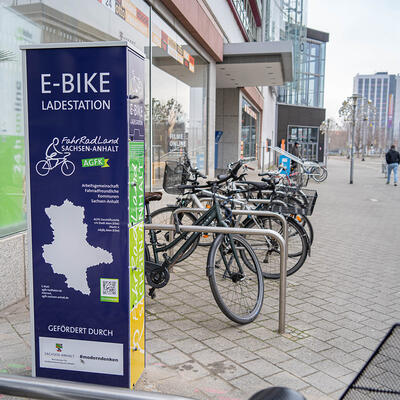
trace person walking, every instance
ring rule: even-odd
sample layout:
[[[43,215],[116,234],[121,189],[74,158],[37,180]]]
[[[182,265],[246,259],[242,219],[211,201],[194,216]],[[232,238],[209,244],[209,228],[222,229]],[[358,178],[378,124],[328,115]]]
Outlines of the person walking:
[[[299,144],[298,142],[295,142],[293,147],[292,148],[291,154],[298,158],[301,158]],[[298,170],[298,166],[297,165],[298,163],[293,160],[291,162],[291,172],[294,172]]]
[[[386,159],[388,171],[387,176],[387,180],[386,184],[389,184],[392,170],[393,170],[394,174],[394,186],[397,186],[398,176],[398,168],[400,161],[400,156],[399,152],[395,150],[395,145],[391,145],[390,149],[386,154]]]

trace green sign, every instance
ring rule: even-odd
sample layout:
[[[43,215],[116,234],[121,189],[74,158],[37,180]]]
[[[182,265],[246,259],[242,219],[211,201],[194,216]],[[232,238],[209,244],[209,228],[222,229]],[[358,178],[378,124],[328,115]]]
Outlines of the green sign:
[[[130,215],[129,222],[132,224],[136,224],[144,219],[144,142],[129,142],[129,211]]]
[[[130,298],[131,310],[143,298],[145,286],[144,285],[144,226],[142,222],[129,229],[129,257],[130,279]]]
[[[108,164],[109,159],[106,159],[102,157],[103,158],[96,158],[82,159],[82,167],[94,167],[99,166],[103,168],[110,167]]]
[[[24,193],[25,189],[25,163],[24,138],[20,136],[8,135],[0,135],[0,227],[0,235],[3,231],[6,234],[25,224],[25,197]]]

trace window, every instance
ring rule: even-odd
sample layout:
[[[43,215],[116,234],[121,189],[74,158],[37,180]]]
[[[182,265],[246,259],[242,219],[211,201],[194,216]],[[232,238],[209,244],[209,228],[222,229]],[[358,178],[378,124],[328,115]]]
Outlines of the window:
[[[249,0],[233,0],[233,4],[244,29],[248,35],[249,41],[255,41],[257,38],[257,28]]]
[[[299,143],[300,153],[301,157],[305,159],[312,160],[316,160],[318,156],[318,145],[319,127],[313,127],[289,126],[288,129],[287,146],[287,150],[292,153],[293,151],[294,145],[297,141]],[[292,134],[297,131],[297,135]]]
[[[161,186],[164,162],[170,153],[187,152],[195,165],[204,172],[207,161],[207,99],[208,65],[191,46],[157,15],[144,0],[133,0],[114,3],[95,0],[85,0],[85,7],[81,7],[81,0],[69,0],[65,2],[57,2],[57,26],[52,22],[53,9],[38,0],[30,3],[31,8],[28,15],[22,15],[28,8],[17,5],[12,8],[0,7],[0,50],[8,50],[15,56],[13,61],[0,61],[0,163],[0,237],[26,229],[24,130],[23,121],[21,53],[19,49],[20,45],[33,43],[126,40],[145,54],[145,78],[146,184],[148,189]],[[8,3],[18,4],[23,2],[13,2]]]
[[[258,135],[259,117],[259,113],[247,100],[243,98],[242,101],[242,115],[241,138],[241,158],[246,159],[257,159],[257,141]]]
[[[24,129],[24,116],[22,92],[22,56],[19,46],[26,44],[39,43],[41,36],[41,30],[39,26],[22,17],[11,9],[0,6],[0,50],[7,51],[9,56],[0,61],[0,172],[0,236],[17,232],[26,229],[25,156]]]
[[[161,187],[165,163],[169,159],[178,157],[184,153],[188,154],[194,166],[205,173],[207,146],[207,91],[208,65],[191,46],[170,27],[154,12],[152,12],[152,65],[151,73],[152,79],[151,88],[152,122],[152,183],[156,188]]]

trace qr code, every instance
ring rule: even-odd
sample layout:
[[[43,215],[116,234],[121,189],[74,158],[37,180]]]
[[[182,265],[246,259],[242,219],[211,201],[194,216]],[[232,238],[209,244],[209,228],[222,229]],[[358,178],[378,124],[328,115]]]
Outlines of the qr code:
[[[101,296],[104,297],[118,297],[118,279],[101,279]]]

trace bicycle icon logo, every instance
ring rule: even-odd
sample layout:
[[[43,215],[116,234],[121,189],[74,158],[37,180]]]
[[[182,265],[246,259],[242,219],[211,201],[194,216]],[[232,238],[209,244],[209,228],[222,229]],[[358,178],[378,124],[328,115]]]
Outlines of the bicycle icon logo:
[[[60,143],[58,138],[54,138],[51,144],[47,147],[46,152],[46,158],[39,161],[36,165],[36,171],[40,176],[44,176],[48,175],[50,171],[61,165],[61,171],[64,176],[71,176],[75,170],[75,166],[73,162],[67,159],[71,153],[64,153],[58,150],[56,146]]]

